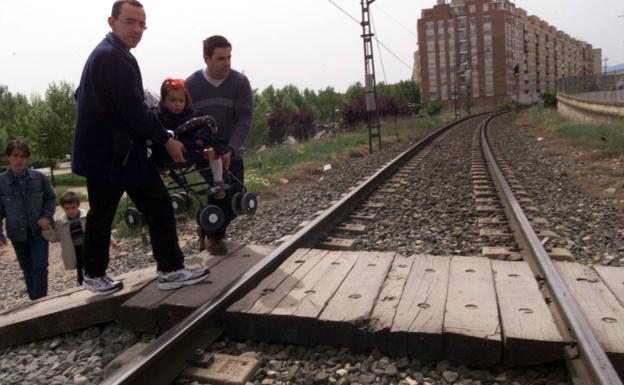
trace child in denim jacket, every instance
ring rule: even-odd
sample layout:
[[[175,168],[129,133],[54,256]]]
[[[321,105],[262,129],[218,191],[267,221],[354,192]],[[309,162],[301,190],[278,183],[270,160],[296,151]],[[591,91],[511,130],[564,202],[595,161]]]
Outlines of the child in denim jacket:
[[[5,246],[7,242],[2,229],[2,219],[6,218],[7,236],[11,241],[20,266],[23,272],[29,298],[33,300],[46,296],[48,287],[48,241],[42,237],[42,230],[46,230],[52,225],[55,208],[55,194],[46,176],[40,172],[27,168],[30,150],[26,142],[19,140],[13,140],[8,143],[5,153],[9,164],[9,169],[0,175],[0,246]]]

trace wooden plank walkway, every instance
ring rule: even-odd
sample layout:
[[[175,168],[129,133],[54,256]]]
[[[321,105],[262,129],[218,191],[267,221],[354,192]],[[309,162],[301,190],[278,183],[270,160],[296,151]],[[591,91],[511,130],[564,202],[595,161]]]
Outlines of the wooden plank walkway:
[[[117,310],[121,304],[131,297],[147,284],[155,279],[157,275],[154,267],[124,274],[116,278],[124,282],[124,288],[120,291],[107,296],[99,296],[80,287],[74,288],[58,294],[46,297],[0,314],[0,348],[38,340],[43,338],[77,330],[97,324],[113,321]]]
[[[124,290],[106,296],[99,296],[79,287],[26,304],[17,308],[0,313],[0,348],[38,340],[48,337],[81,329],[94,325],[118,320],[122,326],[141,331],[170,327],[174,323],[180,320],[195,308],[207,301],[271,251],[270,247],[250,245],[228,244],[230,252],[227,256],[216,257],[204,252],[186,259],[187,266],[204,266],[211,269],[211,276],[200,284],[172,291],[163,291],[158,289],[156,281],[157,274],[155,266],[122,275],[116,278],[124,281]]]
[[[277,272],[265,279],[248,295],[232,305],[226,313],[226,329],[230,337],[263,341],[303,344],[319,344],[360,348],[376,348],[393,355],[405,355],[425,359],[443,359],[474,366],[488,366],[506,363],[513,366],[545,363],[563,359],[563,341],[526,263],[495,261],[481,257],[444,257],[417,255],[404,256],[393,253],[301,249],[288,259]],[[512,314],[500,317],[499,307]],[[502,307],[499,301],[508,301]]]
[[[319,344],[360,348],[377,348],[392,355],[434,360],[443,359],[472,366],[488,366],[500,364],[511,366],[534,365],[561,360],[564,343],[526,262],[493,261],[482,257],[448,257],[421,255],[404,256],[390,252],[335,251],[312,249],[299,249],[255,288],[229,308],[224,317],[228,334],[235,338],[314,345]],[[0,314],[0,347],[11,346],[115,320],[123,326],[139,331],[167,328],[209,300],[273,250],[269,246],[229,244],[230,254],[217,258],[205,252],[187,259],[187,264],[211,268],[211,276],[203,283],[172,291],[160,291],[154,281],[156,274],[153,267],[120,276],[125,282],[124,290],[109,296],[97,296],[78,287]],[[556,266],[587,319],[618,370],[624,373],[624,268],[598,267],[594,269],[576,263],[560,262]]]
[[[211,275],[201,283],[176,290],[166,291],[160,290],[155,281],[151,283],[121,305],[117,312],[117,319],[121,326],[136,331],[147,331],[164,330],[169,328],[189,314],[195,309],[211,299],[227,286],[268,254],[274,248],[265,246],[250,245],[244,246],[240,244],[228,243],[228,256],[213,256],[205,251],[188,260],[187,265],[198,267],[202,266],[211,269]]]

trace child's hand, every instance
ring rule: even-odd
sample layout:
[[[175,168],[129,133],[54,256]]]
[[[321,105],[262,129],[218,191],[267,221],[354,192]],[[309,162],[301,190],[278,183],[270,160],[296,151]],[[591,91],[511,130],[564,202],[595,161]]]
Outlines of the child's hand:
[[[45,231],[49,229],[50,227],[50,223],[47,219],[43,218],[42,218],[38,220],[38,224],[41,228],[41,229]]]
[[[110,242],[110,246],[114,249],[116,249],[119,245],[117,241],[113,238],[111,238]]]

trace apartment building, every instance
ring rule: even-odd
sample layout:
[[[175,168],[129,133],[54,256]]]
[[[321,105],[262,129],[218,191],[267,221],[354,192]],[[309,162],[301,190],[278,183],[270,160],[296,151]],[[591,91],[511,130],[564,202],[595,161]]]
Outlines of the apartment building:
[[[472,105],[485,105],[502,104],[517,100],[524,105],[536,102],[542,93],[556,90],[556,82],[559,78],[593,74],[596,70],[596,61],[600,62],[600,52],[587,43],[576,39],[550,25],[536,16],[529,15],[510,0],[439,0],[433,8],[423,10],[417,24],[419,47],[415,69],[415,77],[419,77],[421,84],[421,97],[424,102],[443,100],[451,106],[458,104],[463,107],[468,103]]]

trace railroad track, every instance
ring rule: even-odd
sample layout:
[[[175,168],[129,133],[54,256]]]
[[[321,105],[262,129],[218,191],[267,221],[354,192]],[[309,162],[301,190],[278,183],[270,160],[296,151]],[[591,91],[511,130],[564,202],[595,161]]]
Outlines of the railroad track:
[[[371,219],[370,210],[380,210],[376,194],[396,196],[405,177],[414,173],[420,160],[433,148],[432,144],[451,129],[479,121],[480,128],[473,141],[472,170],[475,204],[483,208],[479,223],[480,248],[498,258],[517,259],[522,258],[528,261],[541,281],[544,296],[551,299],[563,333],[575,342],[567,348],[572,377],[581,383],[604,384],[616,384],[621,383],[615,371],[578,310],[550,261],[553,250],[544,249],[545,239],[555,235],[544,228],[535,231],[533,225],[545,225],[531,208],[528,217],[525,210],[532,205],[518,184],[503,175],[505,167],[499,167],[487,142],[487,127],[496,116],[480,115],[447,125],[428,135],[348,193],[288,238],[264,259],[225,289],[212,301],[203,305],[180,323],[163,334],[140,355],[105,380],[102,384],[167,384],[179,373],[195,349],[206,345],[220,332],[213,319],[277,268],[297,249],[309,247],[340,247],[346,238],[340,238],[345,232],[350,234],[358,219],[364,221]],[[351,246],[361,244],[363,240],[352,239]],[[503,246],[490,243],[502,239]],[[363,231],[362,239],[367,236]]]

